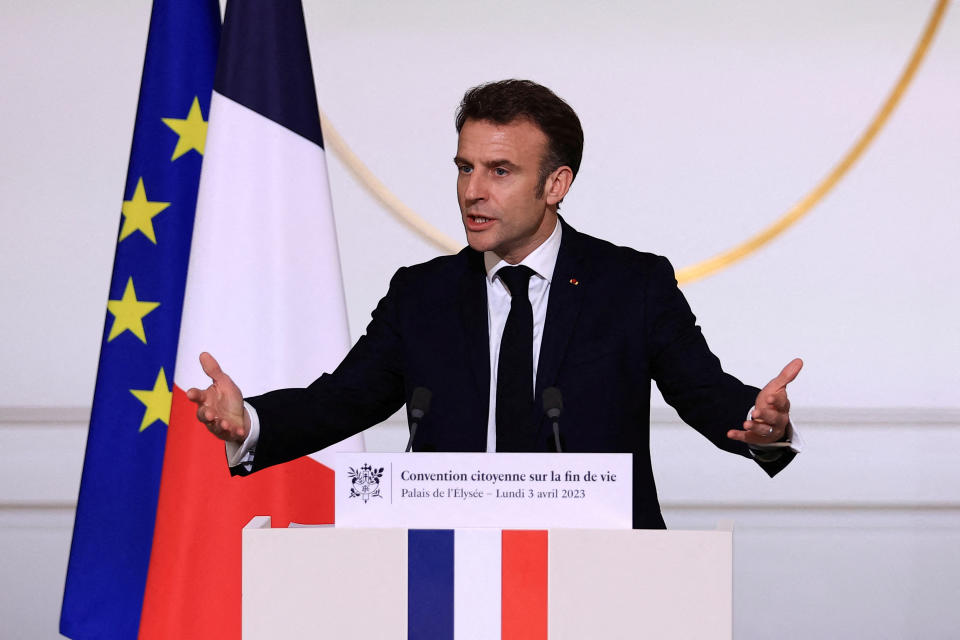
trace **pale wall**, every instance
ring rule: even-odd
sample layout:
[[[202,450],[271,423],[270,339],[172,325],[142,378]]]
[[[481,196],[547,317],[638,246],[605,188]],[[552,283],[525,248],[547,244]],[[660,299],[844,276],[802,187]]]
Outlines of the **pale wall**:
[[[829,635],[853,637],[948,637],[957,626],[960,520],[955,459],[960,422],[957,242],[960,238],[960,15],[953,6],[905,100],[861,162],[811,215],[769,247],[718,275],[684,288],[714,349],[731,372],[761,384],[796,354],[808,362],[791,391],[811,447],[775,482],[703,446],[671,422],[669,410],[657,414],[653,454],[670,525],[706,527],[719,517],[737,520],[737,637],[764,637],[790,619],[797,638]],[[580,230],[669,256],[680,268],[742,240],[780,215],[828,171],[874,114],[903,66],[927,18],[932,2],[804,2],[550,3],[305,3],[320,105],[361,158],[401,199],[450,236],[462,237],[454,197],[454,107],[465,86],[503,77],[529,77],[551,86],[577,109],[587,134],[583,169],[562,209]],[[0,249],[0,377],[0,580],[4,637],[53,637],[90,404],[149,14],[149,2],[5,2],[0,3],[1,60]],[[331,177],[352,335],[358,336],[395,267],[435,256],[436,250],[390,217],[332,157]],[[373,447],[392,447],[403,438],[395,425],[372,435]]]

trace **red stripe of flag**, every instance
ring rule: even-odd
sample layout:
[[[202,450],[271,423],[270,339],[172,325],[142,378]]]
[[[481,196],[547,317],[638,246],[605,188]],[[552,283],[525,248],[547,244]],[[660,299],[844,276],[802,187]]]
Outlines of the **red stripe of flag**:
[[[548,631],[547,599],[548,593],[548,531],[529,531],[503,530],[502,535],[502,601],[501,640],[546,640]]]
[[[231,477],[226,464],[223,443],[211,436],[195,416],[196,406],[187,400],[184,392],[175,386],[163,471],[153,548],[140,626],[139,640],[182,638],[241,638],[241,528],[255,515],[271,515],[273,527],[287,527],[292,517],[301,522],[332,523],[334,519],[334,472],[309,458],[303,458],[244,477]]]

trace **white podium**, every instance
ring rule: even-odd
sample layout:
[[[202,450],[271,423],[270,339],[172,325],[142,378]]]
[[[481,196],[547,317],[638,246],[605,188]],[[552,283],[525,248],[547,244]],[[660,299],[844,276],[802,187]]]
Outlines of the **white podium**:
[[[658,638],[727,639],[732,637],[732,531],[669,531],[556,529],[546,532],[546,619],[542,636],[557,640]],[[422,637],[415,628],[409,630],[408,531],[403,529],[269,528],[269,517],[258,516],[243,531],[243,638],[249,640],[288,638],[357,638],[398,639]],[[456,637],[490,638],[487,632],[457,632]],[[453,612],[454,617],[471,616],[470,602]],[[495,580],[489,572],[472,583]],[[471,585],[470,576],[461,576],[461,583]]]
[[[729,639],[732,634],[732,531],[632,531],[631,457],[627,454],[437,453],[393,454],[339,453],[336,462],[336,527],[271,529],[268,516],[255,517],[243,531],[243,637],[249,640],[284,638],[365,638],[411,640],[510,640],[654,638]]]

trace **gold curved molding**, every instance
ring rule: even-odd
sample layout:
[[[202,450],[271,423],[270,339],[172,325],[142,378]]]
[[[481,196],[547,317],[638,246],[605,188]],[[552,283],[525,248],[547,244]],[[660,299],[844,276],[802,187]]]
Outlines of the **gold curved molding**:
[[[675,273],[679,283],[684,284],[709,276],[756,251],[784,232],[812,210],[836,185],[862,155],[888,120],[908,87],[927,52],[944,14],[948,0],[938,0],[920,39],[915,47],[905,68],[874,118],[838,163],[832,168],[828,174],[780,218],[740,244],[698,263],[680,269]]]
[[[938,0],[920,38],[913,50],[907,64],[875,116],[854,143],[821,181],[817,184],[781,217],[743,242],[705,260],[677,270],[676,277],[681,285],[707,277],[747,257],[775,239],[809,213],[836,185],[860,158],[889,119],[914,77],[942,21],[949,0]],[[336,154],[367,191],[381,202],[396,218],[439,248],[450,253],[456,253],[463,245],[440,231],[405,204],[383,184],[355,154],[321,111],[321,120],[326,146]]]
[[[436,228],[405,204],[382,183],[351,149],[330,122],[325,113],[320,109],[321,123],[325,146],[336,154],[367,191],[376,198],[401,222],[420,234],[437,247],[449,253],[456,253],[463,247],[463,243],[454,240]]]

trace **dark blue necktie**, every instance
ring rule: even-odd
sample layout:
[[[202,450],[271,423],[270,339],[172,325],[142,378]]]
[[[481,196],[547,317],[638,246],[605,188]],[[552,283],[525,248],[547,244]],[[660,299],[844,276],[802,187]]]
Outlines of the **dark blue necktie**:
[[[534,272],[528,267],[520,265],[515,267],[504,267],[498,271],[498,275],[511,293],[511,305],[501,341],[497,374],[496,409],[496,451],[519,451],[525,435],[529,433],[533,416],[533,316],[528,294],[529,279]]]

